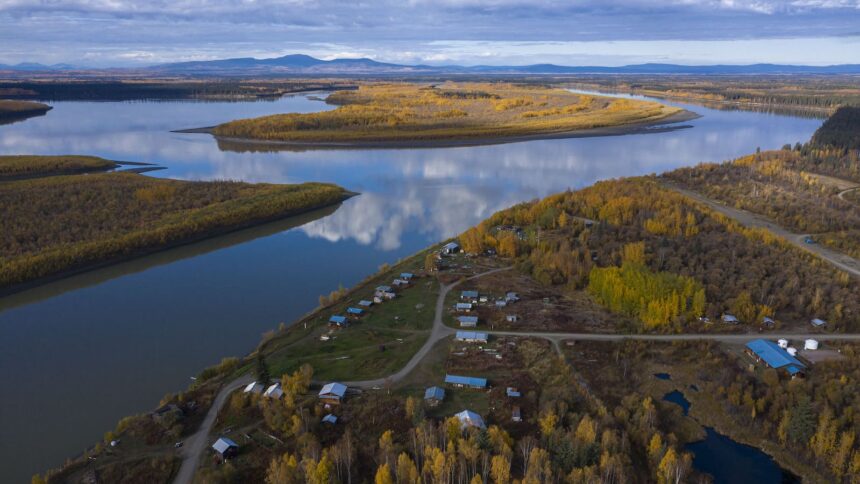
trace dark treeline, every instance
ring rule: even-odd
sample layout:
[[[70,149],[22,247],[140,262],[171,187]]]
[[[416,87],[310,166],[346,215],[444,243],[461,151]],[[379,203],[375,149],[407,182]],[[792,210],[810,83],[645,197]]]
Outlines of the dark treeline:
[[[207,81],[86,81],[0,82],[0,96],[12,99],[35,99],[53,101],[92,100],[115,101],[140,100],[248,98],[273,99],[287,93],[318,90],[349,89],[355,85],[349,81],[325,80],[306,80],[262,81],[223,81],[219,80]]]
[[[817,130],[812,139],[812,143],[817,145],[838,147],[848,150],[856,150],[860,149],[860,107],[841,107]]]

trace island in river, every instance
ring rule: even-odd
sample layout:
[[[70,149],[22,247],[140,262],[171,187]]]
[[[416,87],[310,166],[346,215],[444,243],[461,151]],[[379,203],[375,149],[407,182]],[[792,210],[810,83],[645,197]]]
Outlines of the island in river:
[[[43,115],[53,108],[45,104],[31,101],[9,100],[0,100],[0,124],[5,124],[22,120],[31,117]]]
[[[233,121],[213,127],[185,131],[211,133],[222,141],[240,141],[258,143],[310,146],[445,146],[484,144],[531,139],[617,134],[637,131],[647,127],[690,119],[696,115],[685,110],[650,101],[614,98],[574,93],[562,89],[504,84],[446,82],[438,85],[423,85],[414,83],[361,85],[357,90],[337,91],[326,99],[327,103],[340,105],[336,110],[306,114],[290,113]]]
[[[0,174],[24,174],[29,178],[0,182],[0,215],[4,228],[0,237],[0,293],[9,293],[40,282],[160,250],[339,203],[353,194],[333,184],[307,183],[293,185],[253,184],[228,181],[199,182],[152,178],[129,172],[120,172],[61,175],[55,174],[109,169],[118,163],[92,157],[48,156],[0,157]]]

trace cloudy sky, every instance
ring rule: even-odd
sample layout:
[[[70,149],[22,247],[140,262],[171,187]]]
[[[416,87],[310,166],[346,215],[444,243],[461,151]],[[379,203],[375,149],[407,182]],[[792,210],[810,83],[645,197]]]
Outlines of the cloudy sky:
[[[326,58],[358,56],[399,63],[515,65],[548,62],[570,65],[618,65],[647,62],[694,64],[773,62],[818,65],[860,62],[860,0],[357,0],[0,0],[0,63],[39,62],[103,67],[145,65],[176,61],[239,57],[272,57],[295,52]]]

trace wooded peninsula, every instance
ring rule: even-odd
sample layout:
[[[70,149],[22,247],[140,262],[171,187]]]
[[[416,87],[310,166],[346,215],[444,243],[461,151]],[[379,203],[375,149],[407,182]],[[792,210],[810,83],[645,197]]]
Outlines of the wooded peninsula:
[[[152,178],[129,172],[117,172],[82,175],[50,176],[58,171],[112,166],[115,162],[88,157],[0,157],[0,176],[5,173],[45,174],[39,178],[0,182],[0,218],[4,221],[0,237],[0,291],[9,292],[22,285],[118,261],[338,203],[349,197],[350,193],[333,184],[307,183],[294,185],[252,184],[228,181],[186,181]]]
[[[487,142],[546,137],[560,137],[597,129],[640,127],[689,118],[691,113],[655,102],[577,94],[562,89],[504,84],[447,82],[439,85],[401,84],[370,84],[360,86],[357,90],[337,91],[327,98],[327,103],[339,105],[338,109],[310,114],[290,113],[233,121],[209,129],[218,139],[237,139],[288,144],[333,145],[389,144],[431,142],[435,144]]]

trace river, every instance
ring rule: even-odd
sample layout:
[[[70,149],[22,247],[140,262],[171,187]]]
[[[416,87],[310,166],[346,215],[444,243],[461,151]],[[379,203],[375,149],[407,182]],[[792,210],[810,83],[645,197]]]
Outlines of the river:
[[[0,127],[0,154],[88,154],[119,160],[156,163],[167,168],[149,175],[187,179],[227,179],[287,183],[307,181],[333,182],[360,193],[333,211],[259,228],[73,277],[0,299],[0,430],[0,467],[8,482],[22,482],[92,445],[123,416],[153,409],[164,394],[183,389],[200,370],[229,355],[243,355],[254,348],[263,332],[295,319],[316,306],[318,295],[355,283],[383,263],[391,262],[468,228],[498,210],[559,191],[584,187],[602,179],[659,172],[704,161],[719,161],[808,139],[822,121],[773,114],[714,110],[674,103],[703,115],[685,124],[692,127],[668,132],[607,137],[543,140],[486,146],[428,149],[397,149],[242,152],[222,151],[208,134],[171,134],[171,130],[208,126],[233,119],[285,112],[307,112],[332,108],[306,94],[258,102],[56,102],[48,115]]]

